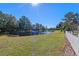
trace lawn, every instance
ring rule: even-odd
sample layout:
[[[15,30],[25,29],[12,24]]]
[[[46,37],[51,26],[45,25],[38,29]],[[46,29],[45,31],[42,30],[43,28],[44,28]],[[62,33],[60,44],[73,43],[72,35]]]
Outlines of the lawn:
[[[40,56],[46,56],[50,55],[51,56],[55,56],[56,55],[57,56],[65,54],[64,53],[64,33],[59,31],[54,31],[56,32],[53,32],[49,34],[41,35],[27,36],[15,36],[1,35],[0,38],[0,55],[5,56],[9,55],[10,56],[33,56],[31,55]]]

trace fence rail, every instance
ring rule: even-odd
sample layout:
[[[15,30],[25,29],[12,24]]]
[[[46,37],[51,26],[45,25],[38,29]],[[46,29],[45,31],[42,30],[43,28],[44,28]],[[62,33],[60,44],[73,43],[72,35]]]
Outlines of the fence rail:
[[[79,37],[73,35],[72,32],[70,32],[66,31],[65,34],[66,37],[70,43],[72,47],[76,54],[77,55],[79,56]]]

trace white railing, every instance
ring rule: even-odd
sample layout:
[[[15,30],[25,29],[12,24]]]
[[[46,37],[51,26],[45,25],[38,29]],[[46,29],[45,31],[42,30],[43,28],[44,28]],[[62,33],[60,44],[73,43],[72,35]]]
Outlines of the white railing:
[[[70,43],[72,47],[76,54],[77,55],[79,56],[79,37],[73,35],[72,32],[67,32],[66,30],[65,35],[66,37]]]

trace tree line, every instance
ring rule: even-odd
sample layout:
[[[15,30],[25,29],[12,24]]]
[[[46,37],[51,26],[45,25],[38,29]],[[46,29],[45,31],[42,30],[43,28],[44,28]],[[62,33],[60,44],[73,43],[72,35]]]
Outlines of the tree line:
[[[39,32],[43,32],[46,31],[46,27],[41,24],[37,23],[36,24],[32,24],[30,20],[29,21],[28,17],[24,16],[21,16],[18,21],[15,16],[5,13],[4,14],[1,10],[0,12],[0,33],[4,33],[15,34],[19,34],[23,33],[24,35],[24,33],[28,35],[31,35],[32,31],[37,31],[39,34]]]
[[[57,29],[61,29],[62,32],[62,30],[66,31],[70,31],[79,30],[78,28],[79,26],[79,14],[77,13],[71,12],[67,12],[69,13],[65,14],[63,20],[62,18],[62,22],[59,23],[56,27]]]

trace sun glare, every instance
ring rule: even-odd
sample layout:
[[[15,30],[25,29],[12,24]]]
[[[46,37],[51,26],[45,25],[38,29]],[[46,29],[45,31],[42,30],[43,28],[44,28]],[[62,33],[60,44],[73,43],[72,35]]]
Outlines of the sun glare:
[[[38,6],[40,4],[38,3],[32,3],[32,6]]]

